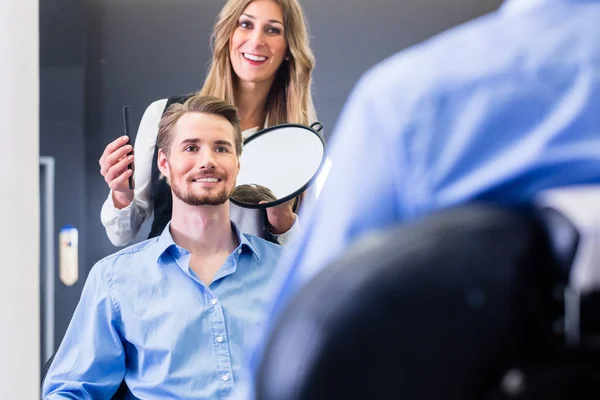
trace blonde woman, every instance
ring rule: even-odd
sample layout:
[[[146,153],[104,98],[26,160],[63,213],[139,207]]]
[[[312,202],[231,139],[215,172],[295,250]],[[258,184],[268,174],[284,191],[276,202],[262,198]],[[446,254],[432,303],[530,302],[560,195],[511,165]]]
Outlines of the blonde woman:
[[[312,72],[315,62],[309,43],[304,15],[297,0],[229,0],[222,9],[213,30],[212,41],[213,60],[204,85],[199,94],[219,97],[236,106],[240,116],[244,140],[264,127],[285,123],[298,123],[308,125],[316,120],[311,91]],[[183,101],[184,97],[158,100],[147,108],[142,118],[135,142],[135,173],[126,167],[134,160],[126,137],[121,137],[108,145],[100,159],[101,172],[111,191],[102,208],[101,219],[111,243],[122,247],[133,240],[145,220],[155,214],[149,237],[159,236],[171,217],[172,200],[169,188],[164,180],[160,180],[156,163],[156,141],[159,120],[168,103]],[[267,209],[268,227],[264,230],[259,210],[241,208],[231,204],[231,218],[243,232],[263,237],[273,235],[274,240],[283,245],[298,227],[299,223],[290,203]],[[135,190],[129,190],[128,179],[134,173]]]

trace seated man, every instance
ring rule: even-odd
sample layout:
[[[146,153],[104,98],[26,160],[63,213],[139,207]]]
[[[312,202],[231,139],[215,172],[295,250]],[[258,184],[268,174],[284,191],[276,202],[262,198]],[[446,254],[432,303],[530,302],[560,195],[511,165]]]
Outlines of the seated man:
[[[124,380],[134,398],[155,399],[177,398],[182,399],[226,398],[232,394],[245,362],[245,350],[251,343],[254,331],[262,321],[267,300],[265,289],[280,254],[280,246],[241,232],[229,219],[229,201],[240,167],[239,159],[242,140],[238,115],[234,106],[212,97],[194,96],[182,104],[173,104],[160,121],[157,145],[159,149],[158,166],[171,188],[173,196],[172,219],[160,236],[129,247],[98,262],[91,270],[72,320],[45,380],[43,391],[43,399],[80,398],[111,398]]]

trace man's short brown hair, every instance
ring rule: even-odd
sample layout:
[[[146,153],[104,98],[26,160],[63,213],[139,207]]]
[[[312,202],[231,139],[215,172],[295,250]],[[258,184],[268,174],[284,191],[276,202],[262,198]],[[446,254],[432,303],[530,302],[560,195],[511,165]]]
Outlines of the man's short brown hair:
[[[169,155],[173,137],[173,129],[178,120],[185,114],[191,112],[196,112],[222,116],[231,124],[234,130],[234,135],[236,155],[239,157],[242,152],[242,139],[240,118],[239,118],[236,107],[227,102],[212,96],[208,96],[194,95],[187,100],[182,104],[176,103],[170,105],[163,115],[159,123],[159,129],[157,141],[157,146],[165,155]]]
[[[243,184],[237,186],[230,197],[241,203],[246,204],[258,204],[262,201],[271,202],[277,201],[278,199],[272,191],[268,188],[264,186],[256,184]]]

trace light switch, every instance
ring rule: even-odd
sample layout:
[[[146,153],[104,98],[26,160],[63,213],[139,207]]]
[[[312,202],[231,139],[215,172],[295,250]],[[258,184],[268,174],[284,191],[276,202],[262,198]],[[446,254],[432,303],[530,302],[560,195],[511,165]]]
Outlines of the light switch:
[[[62,228],[59,234],[59,277],[63,284],[67,286],[71,286],[77,282],[78,278],[78,229],[68,225]]]

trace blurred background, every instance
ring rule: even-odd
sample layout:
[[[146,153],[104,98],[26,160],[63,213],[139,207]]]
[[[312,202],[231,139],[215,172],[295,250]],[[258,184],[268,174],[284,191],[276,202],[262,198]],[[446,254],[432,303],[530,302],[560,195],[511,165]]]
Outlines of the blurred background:
[[[87,274],[96,261],[118,250],[108,240],[100,220],[100,209],[109,192],[99,171],[98,161],[106,145],[123,133],[121,109],[125,105],[133,105],[131,125],[134,133],[144,110],[154,100],[191,92],[201,87],[210,57],[209,39],[213,24],[225,0],[45,0],[39,2],[40,129],[39,152],[44,164],[41,168],[42,221],[41,250],[42,327],[43,338],[41,363],[58,348],[80,296]],[[315,105],[326,136],[330,134],[346,97],[361,74],[371,66],[402,49],[422,41],[444,30],[498,8],[501,0],[301,0],[308,22],[317,65],[314,75]],[[66,226],[71,226],[78,230],[77,257],[78,279],[71,287],[45,271],[56,270],[59,262],[59,230]],[[138,241],[146,238],[149,227],[149,221],[138,235]]]

